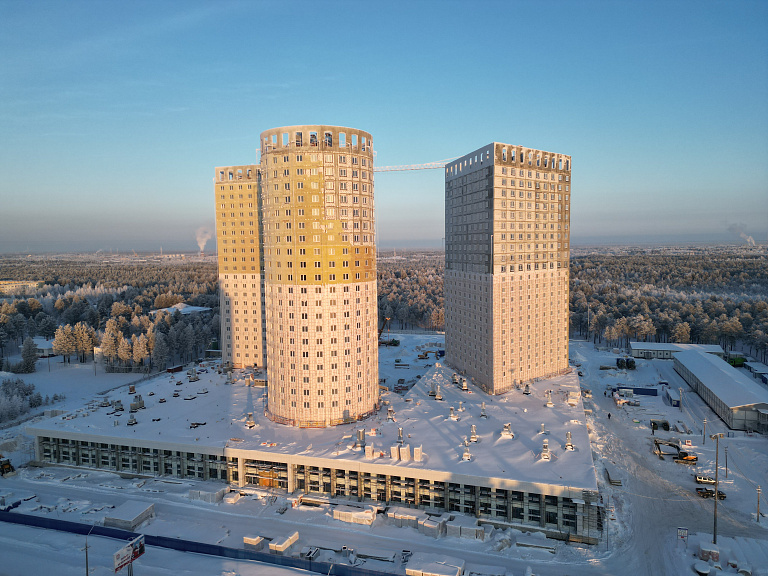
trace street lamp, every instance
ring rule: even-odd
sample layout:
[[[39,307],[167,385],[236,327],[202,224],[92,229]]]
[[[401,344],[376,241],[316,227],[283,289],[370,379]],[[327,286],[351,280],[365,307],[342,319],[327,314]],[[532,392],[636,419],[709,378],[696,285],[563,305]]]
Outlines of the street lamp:
[[[710,436],[710,438],[716,440],[716,462],[715,493],[714,516],[713,544],[717,545],[717,511],[719,496],[719,438],[724,437],[724,433],[718,433]]]

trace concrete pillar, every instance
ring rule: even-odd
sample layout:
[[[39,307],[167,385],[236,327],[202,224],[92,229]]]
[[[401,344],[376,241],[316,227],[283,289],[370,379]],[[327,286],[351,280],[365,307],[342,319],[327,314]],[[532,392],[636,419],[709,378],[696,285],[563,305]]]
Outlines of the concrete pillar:
[[[246,483],[245,480],[245,465],[244,458],[238,456],[237,460],[238,468],[238,487],[244,487]]]

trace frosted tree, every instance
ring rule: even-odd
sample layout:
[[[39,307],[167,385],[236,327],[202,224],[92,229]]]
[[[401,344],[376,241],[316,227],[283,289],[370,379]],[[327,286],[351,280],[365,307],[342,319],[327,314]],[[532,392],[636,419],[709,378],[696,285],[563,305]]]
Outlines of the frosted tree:
[[[131,307],[124,303],[120,301],[112,303],[111,312],[111,317],[124,316],[129,316],[133,313]]]
[[[8,334],[4,328],[0,325],[0,358],[4,357],[5,347],[9,340]]]
[[[85,362],[88,354],[92,352],[95,340],[95,332],[93,329],[83,322],[78,322],[73,329],[76,351],[77,351],[81,362]]]
[[[676,324],[673,330],[672,335],[673,341],[679,343],[689,343],[691,331],[690,326],[687,321],[682,323]]]
[[[168,347],[170,357],[174,357],[178,353],[179,349],[179,339],[180,331],[178,325],[173,325],[169,330],[166,336],[166,340]]]
[[[30,373],[35,371],[37,358],[37,347],[34,341],[31,337],[27,337],[23,343],[21,353],[22,360],[21,365],[22,371],[25,373]]]
[[[117,323],[114,319],[110,318],[106,323],[105,330],[101,340],[102,354],[111,365],[117,357],[118,353],[118,339],[121,335]]]
[[[168,359],[169,354],[169,350],[165,335],[161,332],[158,332],[155,337],[155,342],[153,354],[153,360],[160,370],[164,369]]]
[[[72,328],[69,324],[57,327],[52,345],[54,353],[58,354],[63,356],[66,362],[70,362],[70,355],[76,352],[76,343]]]
[[[195,341],[196,341],[194,329],[191,325],[187,325],[182,332],[180,340],[180,347],[185,358],[191,358],[195,350]]]
[[[134,367],[143,366],[145,358],[149,355],[146,336],[143,333],[133,339],[133,359]]]
[[[133,356],[131,340],[120,335],[120,340],[118,345],[117,356],[125,366],[129,363]]]
[[[26,326],[26,330],[28,335],[32,337],[36,336],[38,332],[37,324],[34,319],[30,317],[27,321]]]
[[[55,336],[56,326],[55,320],[46,314],[41,320],[38,326],[38,331],[40,335],[48,339],[49,339]]]

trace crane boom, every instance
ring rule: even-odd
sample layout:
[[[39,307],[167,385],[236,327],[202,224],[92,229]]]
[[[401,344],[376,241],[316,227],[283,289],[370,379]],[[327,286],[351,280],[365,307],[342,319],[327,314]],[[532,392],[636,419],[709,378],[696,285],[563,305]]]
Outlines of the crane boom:
[[[406,171],[413,170],[417,170],[440,169],[450,162],[457,158],[449,158],[451,159],[442,160],[429,163],[393,166],[384,166],[374,167],[374,172]]]

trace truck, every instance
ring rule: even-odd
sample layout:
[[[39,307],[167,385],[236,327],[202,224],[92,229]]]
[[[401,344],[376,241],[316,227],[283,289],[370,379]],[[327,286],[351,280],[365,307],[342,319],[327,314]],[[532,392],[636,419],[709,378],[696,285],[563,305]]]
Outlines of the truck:
[[[15,469],[10,462],[10,459],[6,458],[3,458],[2,454],[0,454],[0,476],[4,476],[9,475],[15,472]]]
[[[711,498],[715,496],[715,490],[708,488],[699,487],[701,488],[696,488],[697,495],[703,498]],[[725,493],[719,490],[717,492],[717,499],[721,500],[727,499]]]

